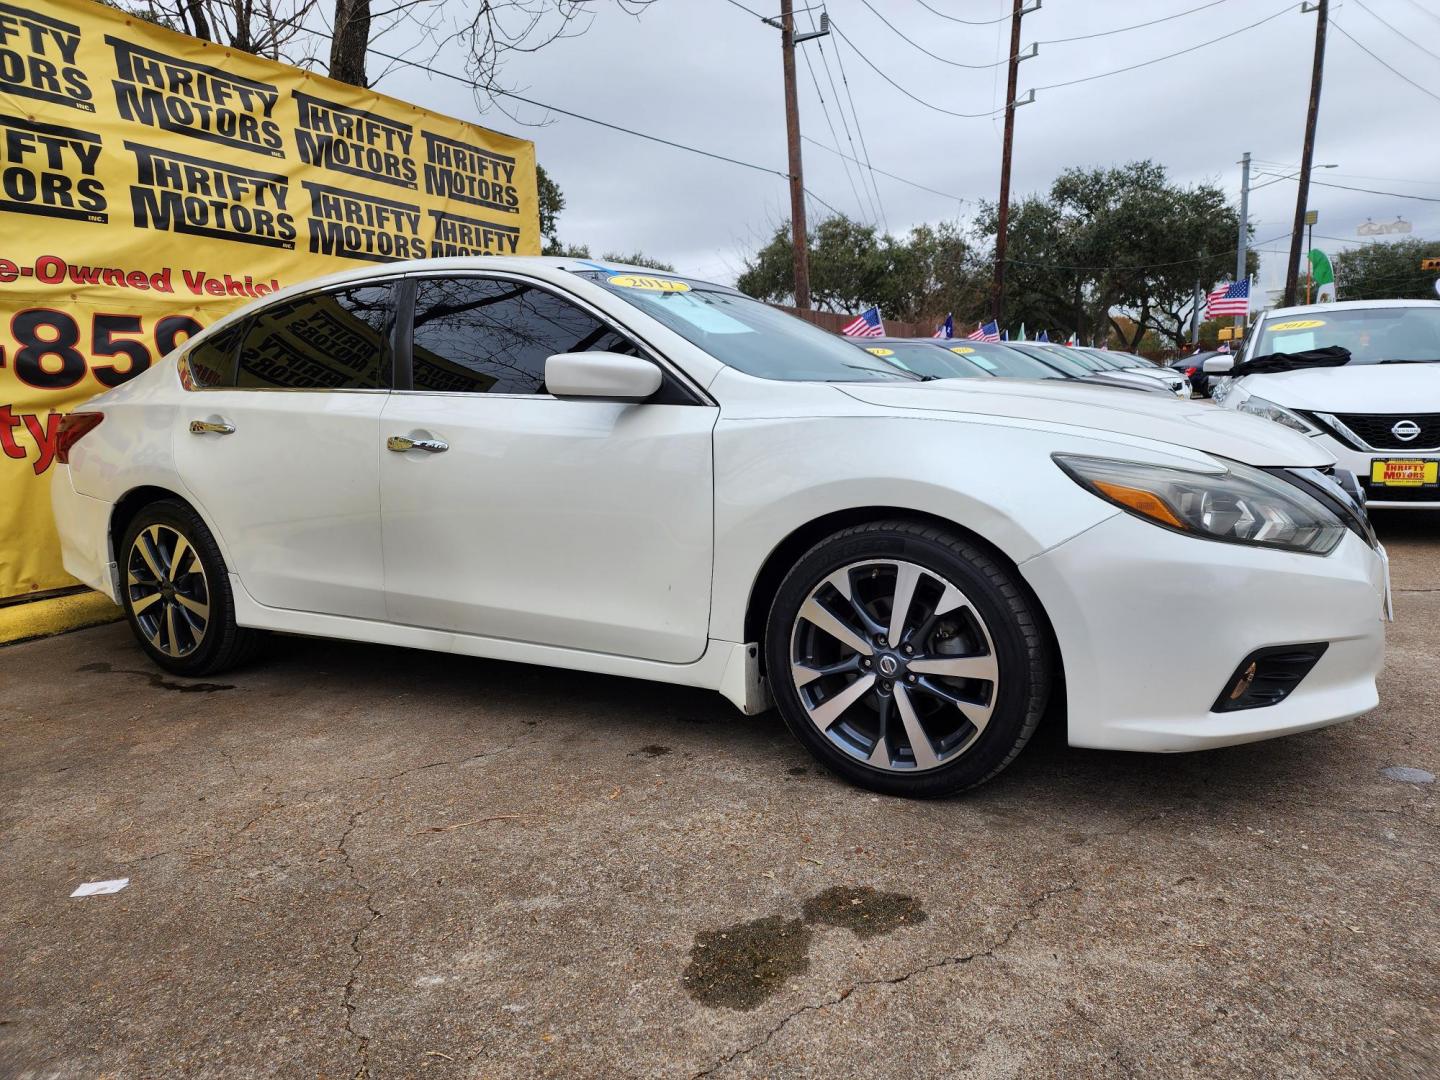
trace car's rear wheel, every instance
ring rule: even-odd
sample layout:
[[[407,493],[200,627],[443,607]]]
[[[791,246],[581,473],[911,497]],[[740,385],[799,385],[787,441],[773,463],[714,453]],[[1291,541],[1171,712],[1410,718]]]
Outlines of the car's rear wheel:
[[[262,633],[235,625],[233,598],[224,561],[210,531],[192,508],[177,500],[163,500],[144,506],[128,524],[120,548],[124,607],[129,623],[143,649],[156,664],[177,675],[198,676],[216,673],[247,660],[261,643]]]
[[[767,624],[766,667],[773,694],[790,730],[825,764],[854,783],[889,794],[928,797],[949,795],[984,782],[1009,764],[1031,737],[1045,708],[1051,681],[1051,659],[1035,603],[1013,572],[987,551],[952,532],[922,523],[897,520],[860,525],[829,536],[802,557],[781,583]]]

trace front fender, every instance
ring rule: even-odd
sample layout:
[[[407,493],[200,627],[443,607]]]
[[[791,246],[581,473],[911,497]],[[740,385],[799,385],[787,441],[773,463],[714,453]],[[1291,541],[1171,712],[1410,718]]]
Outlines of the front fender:
[[[743,642],[746,610],[754,583],[771,553],[797,530],[825,516],[868,506],[907,509],[949,521],[977,535],[1018,565],[1119,512],[1079,487],[1051,461],[1054,451],[1097,452],[1092,441],[1045,432],[904,416],[832,417],[721,420],[715,429],[715,561],[711,637]]]

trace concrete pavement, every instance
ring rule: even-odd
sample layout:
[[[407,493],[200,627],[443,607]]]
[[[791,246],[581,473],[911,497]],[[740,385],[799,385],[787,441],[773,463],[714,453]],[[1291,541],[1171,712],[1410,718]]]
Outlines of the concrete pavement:
[[[0,1077],[28,1077],[1115,1076],[1435,1077],[1440,1074],[1440,917],[1435,784],[1392,779],[1394,767],[1440,772],[1440,516],[1382,519],[1399,591],[1380,709],[1358,723],[1230,750],[1166,757],[1071,750],[1050,730],[1000,779],[960,800],[925,804],[878,798],[822,774],[772,715],[744,719],[716,695],[616,679],[361,645],[284,638],[264,662],[202,684],[163,676],[146,663],[121,623],[0,650],[4,857],[0,877]],[[79,882],[129,876],[130,887],[112,896],[68,899]]]

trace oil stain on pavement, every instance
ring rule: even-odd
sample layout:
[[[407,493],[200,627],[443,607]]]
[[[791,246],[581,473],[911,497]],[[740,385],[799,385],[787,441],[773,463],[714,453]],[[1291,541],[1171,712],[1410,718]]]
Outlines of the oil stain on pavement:
[[[835,886],[804,901],[802,918],[788,919],[783,916],[768,916],[716,930],[697,932],[683,980],[686,991],[694,1000],[708,1007],[726,1007],[744,1011],[754,1009],[779,990],[788,978],[809,970],[809,950],[815,924],[849,929],[861,938],[870,938],[925,921],[928,917],[913,896],[878,891],[871,887]]]
[[[209,693],[235,689],[235,685],[204,682],[180,683],[165,679],[160,673],[128,669],[115,669],[108,662],[96,662],[84,665],[75,670],[79,673],[97,673],[131,675],[146,679],[152,688],[161,689],[185,693]]]

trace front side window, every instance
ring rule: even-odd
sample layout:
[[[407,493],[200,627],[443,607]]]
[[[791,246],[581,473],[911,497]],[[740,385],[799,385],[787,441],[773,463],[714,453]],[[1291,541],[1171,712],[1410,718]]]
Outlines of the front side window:
[[[416,282],[413,325],[412,366],[413,388],[418,391],[511,394],[545,394],[545,361],[552,355],[571,352],[606,351],[638,355],[638,348],[622,335],[571,302],[544,290],[516,281],[478,277],[425,278]]]
[[[237,385],[242,388],[347,390],[389,388],[391,373],[392,286],[387,282],[306,295],[273,305],[251,317],[240,351]]]

